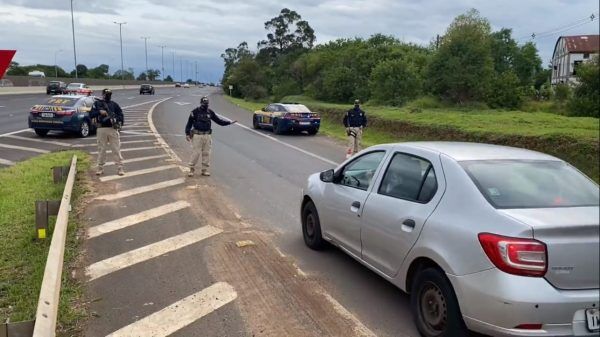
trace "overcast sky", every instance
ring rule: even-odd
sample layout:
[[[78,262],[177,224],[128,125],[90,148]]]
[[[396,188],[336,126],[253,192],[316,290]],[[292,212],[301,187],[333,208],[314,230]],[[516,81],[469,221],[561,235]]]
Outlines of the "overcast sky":
[[[111,74],[120,68],[119,27],[113,21],[128,22],[123,27],[124,68],[133,68],[137,74],[145,69],[144,44],[143,36],[148,36],[148,62],[150,68],[161,68],[161,45],[167,45],[164,49],[164,66],[166,75],[173,75],[173,53],[175,53],[175,79],[179,81],[181,68],[186,79],[194,77],[194,68],[197,61],[200,80],[219,81],[223,70],[223,63],[220,57],[225,48],[237,46],[239,42],[246,41],[254,50],[259,40],[265,39],[264,22],[277,15],[282,8],[287,7],[298,12],[314,28],[319,44],[338,38],[365,37],[378,33],[395,36],[403,41],[426,45],[438,34],[443,34],[454,17],[474,7],[491,22],[494,31],[503,27],[513,28],[513,36],[521,42],[530,41],[529,36],[535,32],[539,36],[535,40],[545,65],[549,62],[557,37],[561,35],[598,34],[598,21],[584,20],[592,14],[598,17],[598,0],[428,0],[420,1],[398,0],[298,0],[292,2],[269,0],[242,1],[212,0],[74,0],[74,9],[77,52],[77,61],[90,67],[105,63],[109,65]],[[17,49],[15,61],[24,65],[37,63],[53,64],[56,54],[58,64],[69,71],[73,69],[73,51],[69,0],[0,0],[0,49]]]

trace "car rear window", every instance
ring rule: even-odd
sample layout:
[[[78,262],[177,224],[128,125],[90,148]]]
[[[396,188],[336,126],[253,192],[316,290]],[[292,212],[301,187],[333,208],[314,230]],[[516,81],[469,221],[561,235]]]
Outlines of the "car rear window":
[[[56,106],[75,106],[78,100],[78,98],[70,98],[58,97],[54,97],[49,99],[48,99],[45,105]]]
[[[76,83],[72,83],[67,86],[70,88],[78,88],[84,85],[82,84]]]
[[[306,113],[311,112],[306,106],[302,105],[286,105],[285,108],[288,112],[295,113]]]
[[[599,206],[599,188],[593,181],[566,163],[558,161],[491,160],[489,161],[465,161],[460,163],[485,197],[495,208],[503,209],[522,208],[546,208],[569,207]]]

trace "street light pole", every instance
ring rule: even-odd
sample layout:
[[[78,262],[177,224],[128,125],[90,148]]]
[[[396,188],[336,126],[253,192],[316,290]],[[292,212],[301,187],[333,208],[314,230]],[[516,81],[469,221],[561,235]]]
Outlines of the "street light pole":
[[[161,76],[164,82],[165,77],[164,68],[164,48],[167,46],[163,45],[162,45],[158,47],[162,48],[161,49]]]
[[[146,79],[148,79],[148,71],[149,73],[148,62],[147,45],[147,40],[151,37],[141,37],[141,39],[144,39],[145,43],[145,55],[146,73]]]
[[[173,50],[172,55],[172,70],[173,80],[174,82],[176,77],[175,72],[175,53]]]
[[[123,82],[124,78],[124,71],[123,52],[122,33],[122,25],[127,23],[125,22],[118,22],[114,21],[114,23],[119,25],[120,42],[121,58],[121,79]]]
[[[73,5],[73,0],[70,1],[71,7],[71,11],[72,25],[72,29],[73,49],[74,57],[75,73],[75,78],[78,78],[77,64],[76,49],[75,35],[74,24]]]
[[[60,49],[56,51],[55,50],[54,56],[54,60],[55,74],[55,78],[58,78],[57,67],[57,54],[63,51],[64,50]]]
[[[184,83],[183,82],[183,65],[182,58],[180,55],[180,82]]]

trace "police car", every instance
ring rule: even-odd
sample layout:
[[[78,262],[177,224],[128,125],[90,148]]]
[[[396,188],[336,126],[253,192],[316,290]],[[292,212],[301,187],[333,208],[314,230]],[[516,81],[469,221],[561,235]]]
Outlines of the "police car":
[[[33,106],[30,110],[28,121],[29,127],[34,129],[35,133],[42,137],[47,135],[49,131],[56,130],[76,133],[79,137],[87,137],[97,129],[89,117],[89,113],[94,102],[97,98],[85,95],[57,95],[47,99],[44,103]]]
[[[319,129],[321,119],[319,114],[311,111],[304,105],[296,103],[274,103],[268,105],[259,111],[255,111],[253,115],[253,126],[255,129],[266,128],[272,129],[275,134],[280,134],[292,131],[306,131],[311,135],[316,135]]]

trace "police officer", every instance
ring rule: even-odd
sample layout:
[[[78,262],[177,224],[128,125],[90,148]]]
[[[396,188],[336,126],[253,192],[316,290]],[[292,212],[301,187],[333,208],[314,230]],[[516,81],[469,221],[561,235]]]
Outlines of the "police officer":
[[[213,110],[209,109],[209,101],[206,96],[201,98],[200,102],[200,106],[192,110],[185,128],[186,140],[191,142],[193,152],[189,164],[189,171],[188,176],[191,177],[195,174],[195,167],[201,155],[202,158],[202,169],[201,174],[204,176],[210,176],[209,168],[210,166],[210,157],[212,144],[211,133],[212,135],[211,120],[221,126],[226,126],[237,122],[235,121],[229,121],[221,119]]]
[[[97,128],[97,139],[98,149],[97,170],[96,175],[102,175],[105,162],[106,152],[107,148],[110,147],[116,163],[118,171],[118,175],[124,175],[123,160],[120,149],[120,140],[119,131],[124,122],[124,116],[121,107],[115,102],[111,100],[112,92],[110,89],[102,89],[102,99],[95,101],[90,111],[90,119],[96,120]]]
[[[362,138],[363,128],[367,126],[367,118],[365,113],[360,107],[360,102],[358,99],[354,101],[354,108],[348,110],[343,119],[343,123],[346,129],[346,133],[348,136],[348,147],[347,151],[346,158],[350,158],[354,154],[360,151],[361,142]]]

